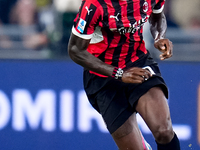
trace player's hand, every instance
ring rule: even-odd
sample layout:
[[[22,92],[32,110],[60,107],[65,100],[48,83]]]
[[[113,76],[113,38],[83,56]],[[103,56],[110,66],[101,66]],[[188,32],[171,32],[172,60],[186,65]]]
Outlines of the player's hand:
[[[136,67],[132,67],[134,68],[131,68],[127,70],[125,70],[122,77],[122,81],[126,83],[140,83],[144,82],[144,81],[149,79],[152,75],[148,70]]]
[[[173,51],[173,46],[172,42],[168,39],[158,39],[160,40],[156,40],[154,43],[155,48],[156,48],[160,51],[163,53],[160,55],[160,59],[162,60],[172,57]]]

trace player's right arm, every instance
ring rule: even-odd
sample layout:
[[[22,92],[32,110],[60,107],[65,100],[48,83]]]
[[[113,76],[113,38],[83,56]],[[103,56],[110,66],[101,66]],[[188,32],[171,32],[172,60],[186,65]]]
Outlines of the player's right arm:
[[[77,36],[72,33],[69,42],[68,47],[68,51],[69,55],[73,61],[85,68],[87,69],[103,75],[108,76],[112,76],[112,73],[114,69],[114,66],[109,65],[103,62],[99,59],[87,51],[87,48],[90,42],[90,39],[83,39]]]
[[[98,58],[94,56],[87,51],[87,48],[90,42],[90,40],[83,39],[77,36],[72,33],[69,41],[68,50],[69,55],[73,61],[85,68],[87,69],[106,76],[112,76],[113,71],[115,66],[109,65],[103,62]],[[146,77],[147,80],[151,75],[150,72],[144,69],[135,67],[133,68],[131,68],[123,72],[122,81],[126,83],[142,83]]]

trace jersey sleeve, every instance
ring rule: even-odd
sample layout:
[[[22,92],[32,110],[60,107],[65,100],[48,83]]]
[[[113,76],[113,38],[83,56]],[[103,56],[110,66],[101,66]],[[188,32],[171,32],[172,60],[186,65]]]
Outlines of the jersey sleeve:
[[[153,13],[156,14],[158,14],[162,12],[164,8],[165,0],[159,0],[159,2],[157,3],[153,9]]]
[[[99,10],[98,12],[97,6],[93,4],[90,0],[83,0],[78,13],[74,21],[74,26],[72,28],[72,33],[81,38],[86,39],[91,39],[96,26],[99,24],[100,16],[101,16]]]

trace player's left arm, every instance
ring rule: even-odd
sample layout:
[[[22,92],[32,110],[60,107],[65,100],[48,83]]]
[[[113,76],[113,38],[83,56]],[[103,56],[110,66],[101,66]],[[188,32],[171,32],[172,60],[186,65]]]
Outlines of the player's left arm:
[[[150,30],[153,37],[155,41],[154,40],[154,44],[155,48],[156,48],[162,52],[161,56],[160,54],[160,59],[163,60],[171,57],[173,52],[173,47],[172,43],[169,39],[165,38],[165,36],[167,28],[166,18],[163,11],[160,13],[152,13],[149,19],[150,26]]]

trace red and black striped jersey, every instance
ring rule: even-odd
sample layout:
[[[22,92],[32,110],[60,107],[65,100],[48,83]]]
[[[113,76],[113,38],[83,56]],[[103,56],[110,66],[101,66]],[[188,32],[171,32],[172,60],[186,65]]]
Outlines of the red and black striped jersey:
[[[124,68],[128,67],[131,63],[137,60],[145,54],[147,53],[142,35],[143,31],[143,25],[148,19],[151,13],[161,13],[164,6],[165,0],[83,0],[78,14],[74,21],[74,25],[72,29],[72,33],[81,38],[86,39],[91,39],[90,43],[87,50],[96,57],[97,57],[106,63],[117,67]]]

